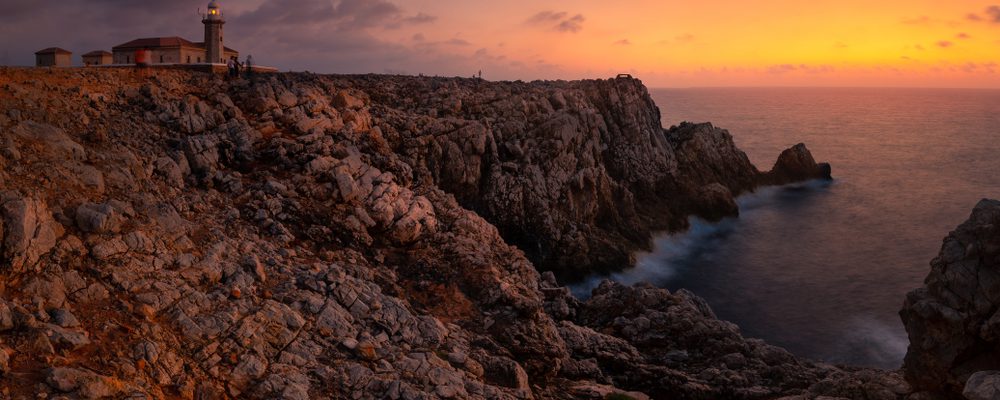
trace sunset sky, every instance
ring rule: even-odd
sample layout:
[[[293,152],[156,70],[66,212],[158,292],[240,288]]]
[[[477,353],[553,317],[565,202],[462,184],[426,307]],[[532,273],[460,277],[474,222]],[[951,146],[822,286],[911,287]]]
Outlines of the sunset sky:
[[[222,0],[221,4],[227,19],[225,43],[265,64],[288,70],[340,73],[364,72],[467,76],[481,70],[487,79],[574,79],[631,73],[653,87],[730,86],[877,86],[1000,87],[1000,1],[854,0],[822,1],[779,0],[747,1],[578,0],[549,1],[527,0],[490,1],[410,0]],[[56,45],[73,51],[76,57],[93,49],[107,49],[138,37],[179,36],[201,42],[202,28],[197,12],[208,0],[0,0],[0,64],[31,65],[34,51]]]

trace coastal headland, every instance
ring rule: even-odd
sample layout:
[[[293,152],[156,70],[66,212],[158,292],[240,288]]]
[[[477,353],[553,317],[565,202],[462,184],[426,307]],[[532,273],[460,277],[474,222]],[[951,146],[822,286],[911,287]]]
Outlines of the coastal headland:
[[[584,302],[573,297],[562,282],[591,273],[628,267],[656,233],[685,230],[689,216],[712,220],[739,215],[734,198],[762,186],[831,178],[831,165],[816,162],[804,144],[788,148],[766,172],[753,166],[726,130],[702,122],[662,128],[659,110],[640,81],[628,78],[583,81],[489,82],[478,79],[369,75],[268,74],[230,80],[204,72],[162,69],[147,77],[125,69],[0,69],[0,388],[7,397],[227,399],[231,398],[716,399],[919,399],[984,398],[1000,375],[983,372],[1000,368],[995,270],[1000,259],[1000,204],[985,200],[945,242],[925,287],[910,294],[901,313],[912,341],[906,364],[898,372],[839,366],[803,359],[760,340],[744,338],[736,325],[720,320],[695,293],[605,282]]]

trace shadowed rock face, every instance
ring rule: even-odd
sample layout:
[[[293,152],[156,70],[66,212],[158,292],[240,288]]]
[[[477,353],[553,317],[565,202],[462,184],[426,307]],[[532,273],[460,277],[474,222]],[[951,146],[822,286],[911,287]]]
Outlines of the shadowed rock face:
[[[735,145],[728,131],[706,124],[684,123],[666,130],[661,127],[660,112],[639,80],[630,79],[526,83],[511,82],[468,85],[411,78],[379,79],[357,78],[350,81],[376,99],[375,112],[383,116],[382,134],[393,149],[413,167],[415,180],[432,182],[495,225],[506,240],[522,249],[540,270],[552,270],[562,277],[576,277],[596,270],[619,269],[633,264],[632,253],[650,248],[653,233],[687,228],[687,217],[695,215],[714,220],[738,214],[733,198],[762,184],[782,184],[825,177],[803,144],[785,152],[773,173],[761,174]]]
[[[251,82],[180,71],[159,71],[150,79],[111,69],[0,69],[0,363],[0,390],[14,398],[67,395],[71,398],[132,397],[199,399],[272,398],[454,398],[487,399],[645,397],[688,399],[762,399],[786,396],[900,399],[910,390],[896,373],[839,367],[797,359],[783,350],[741,337],[736,326],[716,319],[709,308],[692,293],[605,283],[586,304],[578,301],[550,275],[539,276],[532,259],[575,272],[627,261],[631,250],[645,245],[652,230],[682,227],[686,215],[723,216],[737,212],[732,196],[756,187],[763,179],[724,130],[705,124],[685,124],[663,131],[656,109],[637,80],[497,83],[458,79],[276,74]]]
[[[925,286],[909,293],[900,314],[909,334],[910,344],[905,360],[906,377],[917,389],[955,396],[960,395],[968,379],[976,372],[988,370],[1000,370],[1000,247],[1000,200],[983,200],[974,209],[969,219],[948,235],[938,256],[931,263],[931,271],[925,281]]]

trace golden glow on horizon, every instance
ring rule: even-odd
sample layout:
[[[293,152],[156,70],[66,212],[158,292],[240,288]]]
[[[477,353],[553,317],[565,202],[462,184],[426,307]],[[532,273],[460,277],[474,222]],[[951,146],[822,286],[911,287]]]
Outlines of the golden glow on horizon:
[[[542,78],[604,76],[619,72],[632,72],[652,86],[779,85],[942,86],[1000,86],[1000,14],[987,13],[987,9],[1000,1],[916,1],[908,0],[809,2],[794,0],[766,0],[754,2],[707,0],[698,2],[641,0],[614,2],[592,0],[540,2],[521,0],[503,2],[465,2],[446,5],[436,0],[402,0],[399,5],[438,16],[436,24],[385,32],[393,41],[410,42],[416,32],[428,41],[460,40],[470,45],[454,46],[456,54],[477,52],[483,63],[497,69],[522,70]],[[579,14],[584,18],[578,30],[557,30],[557,24]],[[560,17],[533,23],[527,20],[541,12],[566,13]]]

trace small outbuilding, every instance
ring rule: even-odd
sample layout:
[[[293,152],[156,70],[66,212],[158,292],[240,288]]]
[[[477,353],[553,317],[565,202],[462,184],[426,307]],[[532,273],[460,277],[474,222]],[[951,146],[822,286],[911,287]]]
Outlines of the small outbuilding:
[[[72,52],[58,47],[46,48],[35,53],[36,57],[36,66],[41,67],[70,67],[72,64]]]
[[[108,65],[112,64],[113,60],[113,53],[101,50],[97,50],[85,54],[82,56],[83,64],[86,66],[104,65]]]

